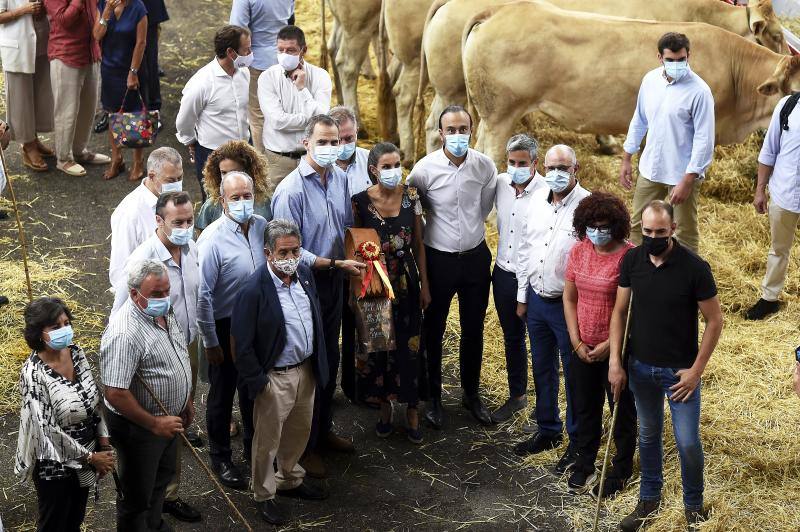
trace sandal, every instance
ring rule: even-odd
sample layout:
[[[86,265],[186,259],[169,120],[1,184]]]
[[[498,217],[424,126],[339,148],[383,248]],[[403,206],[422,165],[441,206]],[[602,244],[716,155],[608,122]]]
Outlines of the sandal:
[[[118,176],[121,172],[125,171],[126,167],[125,163],[121,158],[117,161],[111,161],[108,169],[104,172],[102,176],[104,180],[110,180]]]
[[[50,148],[43,144],[38,137],[35,142],[40,153],[43,158],[51,158],[55,156],[55,151],[51,148]]]
[[[81,177],[86,175],[85,169],[79,164],[74,161],[66,161],[57,163],[56,167],[61,171],[72,177]]]
[[[21,151],[22,153],[22,159],[24,166],[25,166],[37,172],[45,172],[49,170],[47,163],[43,160],[41,155],[36,149],[35,154],[36,155],[32,157],[27,150],[23,147]]]

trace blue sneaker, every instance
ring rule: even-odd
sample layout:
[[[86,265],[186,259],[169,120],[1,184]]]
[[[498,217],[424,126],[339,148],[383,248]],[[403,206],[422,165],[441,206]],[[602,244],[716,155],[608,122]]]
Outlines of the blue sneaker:
[[[406,431],[407,437],[410,442],[417,445],[421,444],[423,441],[423,436],[421,431],[419,428],[415,429],[407,428]]]
[[[386,438],[390,436],[393,432],[394,428],[391,422],[384,423],[379,420],[376,424],[375,428],[375,432],[378,437],[382,438]]]

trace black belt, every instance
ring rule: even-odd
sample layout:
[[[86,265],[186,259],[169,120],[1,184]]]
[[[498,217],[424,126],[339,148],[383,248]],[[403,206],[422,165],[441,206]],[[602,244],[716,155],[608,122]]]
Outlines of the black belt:
[[[547,297],[536,294],[537,296],[538,297],[544,301],[549,303],[553,303],[562,301],[562,297],[561,295],[553,297]]]
[[[482,250],[485,246],[485,241],[481,241],[477,246],[469,250],[456,252],[451,252],[439,250],[429,246],[427,246],[427,250],[429,250],[437,254],[456,257],[460,257],[473,254]]]
[[[301,159],[306,153],[304,150],[291,152],[279,152],[271,150],[267,150],[273,153],[284,157],[291,158],[297,160]]]
[[[301,366],[306,363],[307,359],[308,360],[308,356],[307,358],[300,362],[296,364],[286,366],[276,367],[272,367],[273,371],[284,372]]]

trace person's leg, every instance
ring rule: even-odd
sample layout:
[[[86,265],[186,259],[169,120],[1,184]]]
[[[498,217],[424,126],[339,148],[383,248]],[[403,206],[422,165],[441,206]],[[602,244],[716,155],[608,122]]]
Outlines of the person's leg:
[[[783,290],[793,241],[800,214],[785,210],[770,201],[769,208],[769,213],[771,244],[767,259],[765,275],[762,282],[762,298],[767,301],[778,301]]]
[[[630,478],[633,468],[633,461],[636,447],[637,435],[637,414],[634,399],[629,386],[625,386],[615,407],[619,410],[613,432],[615,452],[612,462],[611,476],[624,480]],[[610,407],[614,407],[613,396],[607,379],[608,371],[608,362],[605,362],[603,381],[608,397]],[[626,371],[629,366],[629,359],[625,359]]]
[[[689,196],[683,203],[674,206],[675,221],[677,226],[675,235],[679,242],[692,250],[696,253],[699,253],[700,237],[697,210],[699,194],[701,183],[696,181]],[[668,187],[670,192],[675,187]]]
[[[700,436],[701,382],[686,402],[668,401],[672,419],[673,430],[680,461],[684,505],[686,510],[694,510],[699,511],[703,509],[703,502],[704,480],[703,474],[704,464],[704,454]],[[668,388],[679,381],[679,377],[675,376],[674,371],[665,367],[662,371],[665,376],[662,380],[663,392],[668,396],[672,393]]]
[[[237,383],[237,375],[235,367],[230,355],[229,339],[230,325],[230,318],[216,321],[216,328],[218,339],[225,355],[223,362],[218,365],[209,364],[209,377],[210,385],[207,400],[206,419],[209,442],[209,452],[212,463],[231,462],[230,428],[233,400]]]
[[[254,435],[254,424],[253,420],[254,402],[249,398],[247,387],[239,381],[237,385],[238,395],[238,402],[242,421],[243,435],[242,433],[243,455],[244,461],[250,461],[252,456],[252,443]]]
[[[548,306],[549,311],[548,324],[556,338],[564,375],[566,403],[566,428],[571,444],[576,431],[576,424],[574,418],[574,409],[573,390],[570,384],[570,374],[571,370],[570,361],[570,355],[572,351],[572,346],[564,315],[563,307],[563,303],[560,299]],[[557,378],[556,385],[560,384]]]
[[[90,489],[89,487],[81,487],[77,475],[73,474],[70,481],[68,492],[64,494],[69,506],[69,511],[63,526],[60,530],[67,532],[79,532],[84,522]]]
[[[341,365],[342,369],[341,384],[342,389],[346,396],[352,401],[357,402],[361,401],[364,397],[358,397],[356,387],[355,355],[356,343],[356,332],[355,317],[349,305],[350,285],[350,278],[345,276],[343,284],[342,307],[341,354]]]
[[[100,62],[81,68],[82,74],[80,81],[79,104],[75,125],[75,131],[72,147],[73,155],[79,159],[86,150],[92,130],[94,116],[98,100]]]
[[[273,195],[275,189],[278,185],[286,176],[297,168],[299,161],[291,158],[280,155],[265,149],[265,153],[269,166],[269,172],[270,188],[268,192],[269,196]]]
[[[461,334],[459,350],[460,354],[460,375],[462,388],[467,396],[474,397],[478,396],[483,349],[483,336],[485,316],[488,303],[491,278],[490,270],[491,260],[491,254],[484,241],[479,250],[461,257],[459,286],[457,288]]]
[[[197,143],[195,146],[195,164],[196,176],[200,185],[200,188],[203,202],[205,202],[207,198],[207,194],[203,182],[203,170],[209,155],[213,150],[205,147]]]
[[[642,239],[641,226],[641,216],[644,209],[651,201],[666,198],[668,187],[665,185],[651,181],[640,175],[636,181],[631,214],[631,228],[630,241],[637,245],[641,244]]]
[[[635,401],[639,424],[639,446],[641,475],[640,484],[640,499],[646,501],[654,501],[660,499],[663,482],[663,430],[664,412],[663,407],[664,395],[661,382],[659,368],[644,364],[634,359],[629,363],[628,382]]]
[[[604,399],[604,390],[603,383],[607,378],[607,363],[587,363],[580,359],[575,353],[570,353],[570,378],[566,386],[573,391],[574,418],[576,425],[575,434],[571,441],[577,454],[575,469],[581,469],[588,472],[594,471],[596,459],[602,434],[602,418]]]
[[[179,489],[181,480],[182,456],[181,448],[183,444],[181,439],[176,446],[175,459],[175,473],[172,479],[170,480],[165,489],[164,502],[174,502],[178,500],[179,496]]]
[[[295,488],[301,484],[305,475],[305,471],[298,463],[310,434],[316,384],[311,360],[293,370],[293,378],[292,400],[287,402],[290,408],[283,424],[277,454],[277,462],[278,468],[276,476],[277,489],[284,490]]]
[[[154,477],[149,501],[148,514],[146,520],[148,527],[153,530],[160,530],[163,519],[162,512],[166,488],[169,483],[175,475],[175,469],[177,458],[178,435],[170,439],[158,438],[157,454],[152,458],[157,464]]]
[[[53,94],[51,82],[50,65],[46,54],[37,56],[35,64],[35,72],[33,76],[33,86],[35,123],[36,133],[42,133],[54,131],[54,109]]]
[[[456,290],[454,273],[457,261],[450,256],[444,255],[426,247],[427,270],[431,295],[431,302],[424,315],[424,332],[428,366],[430,399],[440,402],[442,391],[442,343],[451,302]]]
[[[160,90],[160,78],[158,74],[158,56],[159,50],[158,25],[148,25],[146,45],[142,67],[145,74],[147,99],[146,100],[147,106],[149,110],[160,110],[162,104]]]
[[[52,88],[54,100],[55,148],[58,162],[63,164],[74,160],[72,149],[79,106],[80,89],[79,82],[79,69],[73,68],[66,65],[58,59],[53,59],[50,63]]]
[[[24,145],[36,142],[36,127],[34,74],[30,74],[14,72],[4,72],[5,78],[6,114],[6,121],[10,128],[12,139]]]
[[[252,144],[257,151],[262,154],[265,152],[263,144],[263,131],[264,117],[259,102],[257,90],[258,86],[258,79],[263,71],[249,66],[250,76],[248,112]]]
[[[500,325],[503,332],[505,351],[506,366],[508,377],[509,398],[525,398],[527,387],[527,350],[525,342],[525,322],[516,315],[517,304],[516,298],[518,285],[516,276],[495,266],[493,273],[492,280],[494,303]]]
[[[80,522],[75,526],[69,521],[73,504],[77,503],[75,499],[77,495],[74,490],[78,487],[75,474],[69,478],[45,480],[40,478],[36,469],[33,473],[33,483],[37,492],[38,513],[36,525],[38,532],[45,532],[59,530],[67,530],[71,532],[77,532],[80,528]]]
[[[558,401],[559,375],[558,368],[558,351],[557,338],[548,324],[549,305],[553,304],[543,300],[528,287],[527,326],[531,344],[532,360],[532,371],[536,398],[535,411],[536,420],[540,435],[553,438],[561,436],[563,425],[560,416]]]

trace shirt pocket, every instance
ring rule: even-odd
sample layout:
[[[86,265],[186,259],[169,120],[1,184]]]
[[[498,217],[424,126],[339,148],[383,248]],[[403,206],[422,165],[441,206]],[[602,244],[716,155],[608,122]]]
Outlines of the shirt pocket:
[[[0,47],[19,49],[19,41],[15,39],[10,39],[0,38]]]

